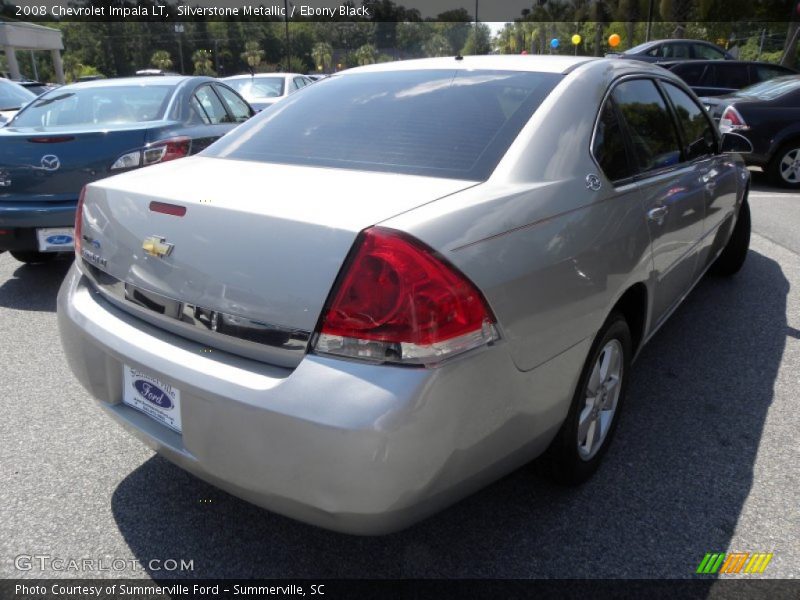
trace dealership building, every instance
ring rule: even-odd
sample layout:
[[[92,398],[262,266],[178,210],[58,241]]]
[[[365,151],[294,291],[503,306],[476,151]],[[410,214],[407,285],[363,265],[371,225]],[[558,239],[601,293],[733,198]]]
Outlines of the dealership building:
[[[14,22],[0,22],[0,48],[5,54],[9,78],[18,80],[23,79],[17,56],[18,52],[29,52],[50,51],[57,83],[65,83],[61,53],[64,47],[61,30],[30,23]],[[31,77],[37,77],[38,73],[31,73]]]

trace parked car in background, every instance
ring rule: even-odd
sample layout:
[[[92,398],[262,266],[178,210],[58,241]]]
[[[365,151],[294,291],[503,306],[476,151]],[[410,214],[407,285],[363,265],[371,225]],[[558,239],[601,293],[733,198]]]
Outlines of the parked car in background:
[[[648,62],[658,62],[680,60],[732,60],[734,57],[718,46],[709,42],[701,40],[679,39],[665,39],[646,42],[619,53],[608,53],[606,57],[628,58]]]
[[[395,62],[350,69],[281,101],[281,105],[252,119],[196,157],[88,184],[76,216],[79,246],[58,298],[59,329],[70,368],[108,414],[167,459],[234,494],[294,518],[350,533],[384,533],[409,525],[542,454],[542,467],[561,483],[578,484],[596,472],[614,434],[635,356],[709,268],[730,276],[742,266],[749,246],[748,171],[735,151],[750,147],[739,135],[721,136],[686,84],[668,71],[642,62],[581,57],[496,55]]]
[[[36,94],[27,89],[15,82],[0,77],[0,127],[6,124],[17,112],[21,107],[36,98]]]
[[[748,164],[761,167],[773,184],[800,189],[800,75],[793,75],[774,79],[751,86],[729,95],[705,98],[700,98],[723,132],[736,132],[747,138],[753,144],[753,151],[745,157]]]
[[[50,84],[37,81],[33,80],[25,80],[17,82],[22,86],[27,89],[35,94],[35,95],[40,96],[46,92],[59,87],[57,84]]]
[[[257,112],[270,106],[294,92],[312,83],[312,79],[307,76],[296,73],[266,73],[250,75],[237,75],[221,79],[241,94]]]
[[[252,109],[233,89],[211,78],[203,77],[147,77],[100,80],[63,86],[38,97],[24,90],[34,99],[19,112],[7,126],[0,129],[0,250],[10,250],[14,257],[24,262],[40,262],[52,258],[54,252],[72,249],[74,213],[80,190],[86,183],[119,173],[197,153],[252,115]]]
[[[771,63],[752,61],[687,60],[689,61],[665,62],[658,63],[660,66],[673,72],[686,82],[698,96],[717,96],[731,93],[754,84],[787,75],[798,75],[798,70]]]

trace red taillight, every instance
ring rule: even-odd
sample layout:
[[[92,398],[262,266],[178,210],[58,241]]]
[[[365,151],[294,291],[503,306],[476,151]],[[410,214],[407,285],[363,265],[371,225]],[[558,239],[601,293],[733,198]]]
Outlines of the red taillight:
[[[322,319],[316,350],[323,352],[384,361],[428,364],[495,340],[494,320],[481,294],[466,277],[420,242],[394,230],[376,227],[364,231],[359,239],[357,248],[339,281]]]
[[[719,127],[721,132],[725,133],[738,130],[746,130],[748,127],[744,119],[734,106],[728,106],[723,112],[720,121]]]
[[[74,140],[74,136],[54,136],[52,137],[42,137],[28,138],[28,142],[35,143],[61,143],[70,141]]]
[[[80,256],[81,251],[82,233],[83,211],[84,200],[86,191],[86,185],[81,190],[76,208],[74,230],[74,247],[76,255]]]
[[[143,153],[143,165],[149,165],[172,160],[184,157],[189,154],[191,145],[191,139],[187,137],[177,137],[153,143],[146,148]]]

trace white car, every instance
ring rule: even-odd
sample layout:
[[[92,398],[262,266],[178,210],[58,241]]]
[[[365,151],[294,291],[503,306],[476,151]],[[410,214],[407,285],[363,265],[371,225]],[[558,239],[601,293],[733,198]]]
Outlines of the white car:
[[[296,73],[264,73],[251,75],[237,75],[222,79],[248,101],[255,111],[260,111],[271,106],[276,102],[307,85],[313,83],[312,79],[304,75]]]
[[[0,78],[0,128],[12,119],[21,107],[37,97],[34,93],[28,90],[15,82]]]

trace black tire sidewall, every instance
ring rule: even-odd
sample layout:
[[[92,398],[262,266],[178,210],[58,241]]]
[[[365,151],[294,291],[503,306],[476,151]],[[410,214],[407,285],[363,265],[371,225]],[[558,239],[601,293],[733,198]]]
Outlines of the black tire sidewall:
[[[597,470],[613,439],[623,407],[631,372],[632,341],[629,327],[622,313],[614,312],[608,318],[595,339],[582,370],[572,400],[568,414],[548,454],[552,464],[550,469],[552,478],[561,483],[572,485],[585,481]],[[588,380],[603,347],[614,338],[621,343],[623,353],[621,387],[616,410],[610,428],[597,453],[589,461],[581,458],[578,451],[577,438],[578,420],[585,403],[585,391]]]

